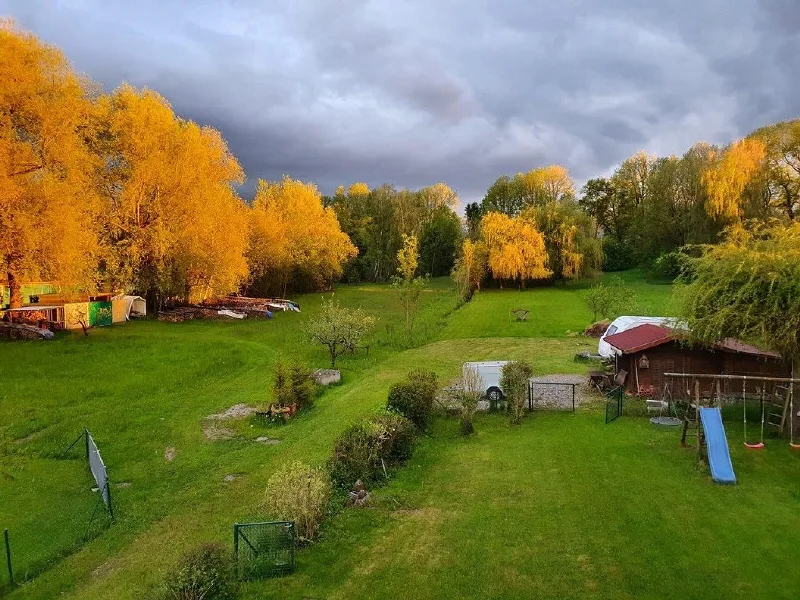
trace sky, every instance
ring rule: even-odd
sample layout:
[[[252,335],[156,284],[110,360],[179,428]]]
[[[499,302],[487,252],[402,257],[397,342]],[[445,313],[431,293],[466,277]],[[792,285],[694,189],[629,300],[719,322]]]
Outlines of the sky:
[[[641,149],[657,155],[681,154],[697,141],[725,144],[771,122],[800,117],[800,79],[795,75],[800,51],[800,3],[795,0],[548,0],[136,0],[0,0],[0,16],[10,16],[46,41],[61,47],[75,66],[111,91],[123,81],[162,93],[180,116],[220,129],[249,177],[241,194],[250,196],[259,178],[274,180],[285,174],[317,183],[324,194],[356,181],[416,188],[443,181],[459,192],[463,202],[479,199],[496,177],[550,164],[566,165],[579,185],[591,177],[610,174],[620,162]]]

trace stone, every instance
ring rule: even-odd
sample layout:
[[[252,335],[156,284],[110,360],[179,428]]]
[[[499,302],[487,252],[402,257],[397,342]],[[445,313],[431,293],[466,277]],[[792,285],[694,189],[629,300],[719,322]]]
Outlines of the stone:
[[[260,436],[255,439],[255,442],[267,445],[276,445],[280,443],[280,440],[266,436]]]
[[[312,379],[319,385],[326,386],[332,384],[341,382],[341,375],[339,370],[331,369],[317,369],[311,374]]]

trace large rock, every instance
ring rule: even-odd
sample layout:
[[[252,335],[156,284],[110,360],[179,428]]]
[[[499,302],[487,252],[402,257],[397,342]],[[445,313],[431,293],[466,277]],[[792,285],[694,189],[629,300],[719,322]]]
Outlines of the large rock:
[[[341,375],[339,370],[331,369],[317,369],[312,374],[312,379],[319,385],[326,386],[332,384],[341,382]]]

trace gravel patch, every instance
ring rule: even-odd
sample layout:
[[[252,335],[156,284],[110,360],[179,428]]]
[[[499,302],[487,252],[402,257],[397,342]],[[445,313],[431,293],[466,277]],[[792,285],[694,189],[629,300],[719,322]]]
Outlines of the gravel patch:
[[[573,374],[551,374],[531,378],[531,389],[534,409],[572,410],[572,385],[546,385],[549,384],[575,384],[575,404],[577,408],[586,397],[589,390],[586,376]]]
[[[209,415],[205,418],[208,420],[217,420],[240,419],[247,417],[253,414],[257,411],[257,407],[252,407],[245,404],[236,404],[221,413]]]

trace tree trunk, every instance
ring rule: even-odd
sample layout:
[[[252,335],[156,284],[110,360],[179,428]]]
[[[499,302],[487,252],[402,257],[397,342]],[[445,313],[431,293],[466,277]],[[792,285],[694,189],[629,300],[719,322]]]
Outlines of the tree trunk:
[[[9,289],[10,289],[10,308],[18,308],[22,306],[22,302],[21,283],[15,273],[9,269],[7,273]]]

